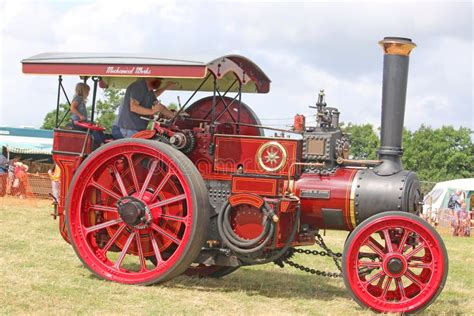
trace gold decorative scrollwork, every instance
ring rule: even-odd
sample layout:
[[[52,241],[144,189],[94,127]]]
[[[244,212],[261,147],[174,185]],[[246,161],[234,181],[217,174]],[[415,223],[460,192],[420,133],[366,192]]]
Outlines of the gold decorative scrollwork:
[[[257,160],[260,167],[264,170],[268,172],[275,172],[283,168],[287,160],[287,152],[284,146],[279,143],[275,141],[271,141],[261,145],[257,153]]]

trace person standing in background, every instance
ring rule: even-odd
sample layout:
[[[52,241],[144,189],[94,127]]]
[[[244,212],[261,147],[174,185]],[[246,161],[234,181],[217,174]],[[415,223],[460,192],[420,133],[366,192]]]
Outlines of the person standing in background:
[[[2,197],[6,194],[7,188],[8,168],[8,163],[7,159],[4,155],[0,153],[0,197]]]
[[[61,171],[58,165],[56,164],[55,163],[53,168],[48,170],[48,175],[50,176],[51,182],[52,194],[55,200],[57,201],[59,200],[60,184]]]

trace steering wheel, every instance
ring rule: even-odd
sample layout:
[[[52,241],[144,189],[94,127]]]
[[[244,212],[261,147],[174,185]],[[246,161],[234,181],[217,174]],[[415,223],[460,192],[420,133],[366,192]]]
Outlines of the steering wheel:
[[[90,122],[82,121],[75,121],[74,124],[79,127],[86,129],[89,129],[93,131],[99,131],[103,132],[105,129],[105,128],[101,126]]]

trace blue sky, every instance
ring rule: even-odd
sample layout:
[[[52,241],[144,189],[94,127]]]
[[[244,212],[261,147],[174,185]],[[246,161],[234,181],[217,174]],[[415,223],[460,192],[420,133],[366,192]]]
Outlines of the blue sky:
[[[405,125],[412,130],[423,124],[438,127],[445,125],[462,126],[474,128],[473,83],[473,6],[471,1],[403,1],[343,2],[205,1],[34,1],[0,0],[0,125],[15,126],[40,126],[45,114],[55,107],[57,77],[22,75],[20,60],[38,53],[52,51],[151,53],[159,56],[208,61],[225,54],[236,53],[246,56],[258,64],[272,80],[271,91],[265,95],[246,95],[242,100],[254,109],[267,125],[289,125],[291,120],[272,120],[276,118],[291,118],[295,113],[312,114],[308,106],[315,103],[319,89],[326,89],[328,104],[341,108],[341,121],[380,125],[380,112],[383,54],[377,42],[385,36],[411,37],[418,46],[412,53],[410,67]],[[161,99],[165,102],[175,102],[178,94],[183,101],[189,94],[167,92]],[[71,93],[77,78],[68,77],[65,86]]]

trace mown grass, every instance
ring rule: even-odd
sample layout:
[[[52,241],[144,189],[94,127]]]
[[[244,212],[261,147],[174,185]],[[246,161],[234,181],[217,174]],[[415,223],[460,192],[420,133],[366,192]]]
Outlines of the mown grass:
[[[122,285],[97,279],[83,267],[70,246],[62,240],[57,230],[57,223],[49,217],[50,207],[48,201],[38,201],[34,203],[11,199],[0,198],[0,314],[99,314],[103,315],[122,314],[201,314],[276,315],[299,314],[324,315],[372,314],[352,301],[341,280],[330,279],[306,274],[290,267],[283,269],[271,264],[243,268],[222,279],[202,279],[180,276],[164,284],[146,287]],[[436,314],[472,314],[474,310],[474,238],[455,238],[444,235],[450,258],[450,272],[446,286],[439,299],[423,313]],[[302,264],[335,272],[335,268],[328,258],[300,256],[294,260]],[[329,245],[340,251],[346,237],[345,232],[328,232],[326,240]]]

